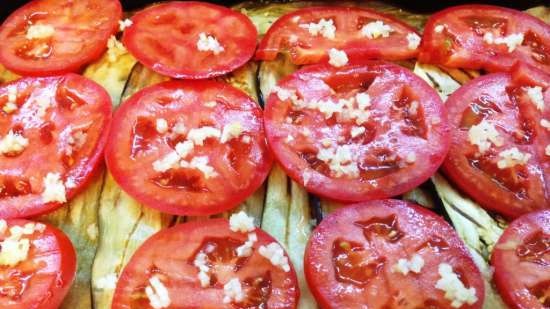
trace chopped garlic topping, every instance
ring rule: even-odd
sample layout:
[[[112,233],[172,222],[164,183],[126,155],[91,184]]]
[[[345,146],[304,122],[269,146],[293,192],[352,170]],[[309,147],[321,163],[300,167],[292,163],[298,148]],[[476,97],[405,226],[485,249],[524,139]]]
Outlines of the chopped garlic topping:
[[[8,98],[7,103],[3,106],[3,111],[9,114],[14,112],[18,107],[16,103],[17,99],[17,87],[13,86],[11,86],[7,88],[7,94]]]
[[[266,246],[260,246],[258,250],[259,254],[270,260],[271,264],[275,266],[280,268],[286,272],[290,272],[290,267],[288,259],[285,255],[282,247],[276,242],[273,242]]]
[[[332,47],[329,51],[329,64],[335,67],[340,67],[344,66],[348,63],[348,59],[347,55],[344,51],[333,48]]]
[[[258,241],[256,233],[249,233],[248,236],[248,240],[242,245],[236,248],[236,252],[238,257],[248,257],[252,255],[254,243]]]
[[[64,184],[59,173],[48,173],[44,180],[43,179],[44,185],[44,190],[42,193],[42,198],[45,203],[51,202],[57,202],[66,203],[66,189]]]
[[[2,109],[5,113],[10,114],[14,112],[18,109],[18,107],[15,103],[11,102],[7,102]]]
[[[486,151],[491,148],[491,143],[498,147],[503,145],[503,138],[499,134],[493,124],[484,119],[478,124],[472,126],[469,130],[468,134],[469,142],[473,145],[477,145],[480,153],[484,153]]]
[[[407,154],[407,155],[405,159],[406,163],[411,164],[415,163],[416,161],[416,154],[414,153],[411,153]]]
[[[501,169],[509,168],[513,167],[517,165],[525,165],[531,157],[531,154],[523,153],[516,147],[505,150],[499,153],[499,157],[501,158],[497,163],[498,168]]]
[[[399,259],[397,263],[392,267],[391,271],[394,272],[398,272],[404,274],[402,275],[407,275],[409,272],[420,273],[425,264],[424,259],[419,255],[418,254],[414,254],[411,258],[410,260],[404,259]]]
[[[294,139],[294,137],[293,136],[289,134],[289,136],[288,134],[285,140],[286,143],[289,143],[293,141]]]
[[[332,19],[325,20],[323,17],[318,23],[300,24],[299,27],[308,30],[309,33],[314,36],[318,36],[319,34],[324,37],[328,39],[334,39],[335,37],[336,32],[336,28]]]
[[[52,37],[55,33],[55,29],[53,26],[49,25],[40,24],[36,24],[34,25],[30,25],[27,30],[25,37],[29,40],[40,39],[44,39]]]
[[[204,103],[204,106],[209,108],[213,108],[218,104],[214,101],[208,101]]]
[[[173,126],[172,131],[173,132],[177,134],[181,135],[185,134],[186,130],[185,124],[183,122],[179,121]]]
[[[353,157],[353,152],[350,145],[342,145],[335,148],[321,149],[318,151],[317,158],[322,161],[328,164],[329,167],[336,177],[340,177],[344,175],[351,177],[358,177],[359,173],[359,170],[357,166],[357,162],[354,162]]]
[[[217,177],[219,174],[215,171],[213,167],[209,165],[209,158],[206,156],[196,156],[198,157],[193,157],[191,161],[189,162],[183,160],[180,162],[180,166],[186,168],[191,168],[196,169],[203,173],[206,179]]]
[[[528,96],[533,104],[536,106],[538,110],[543,111],[544,109],[544,98],[542,88],[543,87],[537,86],[533,87],[526,87],[526,91]]]
[[[158,172],[165,172],[173,168],[177,167],[180,160],[181,159],[177,152],[173,151],[169,153],[164,157],[153,162],[153,169]]]
[[[231,231],[236,232],[246,233],[251,232],[255,230],[254,222],[253,218],[248,216],[244,211],[239,211],[241,212],[237,213],[231,215],[229,220],[230,228]]]
[[[241,283],[238,278],[233,278],[224,285],[224,294],[223,303],[227,304],[232,302],[237,303],[242,302],[244,299],[244,291],[243,291]]]
[[[545,149],[545,154],[546,156],[550,156],[550,145],[547,145]]]
[[[199,38],[196,45],[198,50],[207,52],[208,51],[212,51],[216,56],[224,51],[224,48],[215,37],[210,35],[205,35],[207,34],[203,32],[199,34]]]
[[[23,261],[27,259],[30,247],[30,243],[29,239],[18,239],[11,237],[7,237],[4,241],[0,242],[1,249],[0,252],[0,266],[4,266],[13,267]]]
[[[107,57],[108,61],[112,63],[117,61],[118,58],[123,55],[127,53],[127,51],[124,45],[119,41],[118,41],[114,35],[111,35],[107,43],[108,50],[107,51]]]
[[[118,278],[116,273],[111,273],[102,277],[97,280],[95,286],[100,289],[107,290],[114,290],[116,287],[116,283],[117,285]]]
[[[362,127],[353,126],[351,130],[351,137],[354,138],[362,134],[366,131],[365,127],[360,126]]]
[[[167,132],[168,130],[168,123],[166,120],[162,118],[158,118],[157,120],[156,118],[156,131],[161,134],[163,134]]]
[[[369,94],[362,92],[364,93],[357,93],[355,98],[357,102],[359,108],[364,110],[365,109],[371,105],[371,100]]]
[[[210,284],[211,278],[209,274],[210,270],[210,268],[207,263],[207,256],[204,252],[199,252],[196,256],[194,262],[194,266],[198,268],[199,269],[198,278],[200,283],[202,287],[208,287]]]
[[[24,150],[29,144],[28,139],[10,130],[6,136],[0,140],[0,153],[5,155],[12,154],[18,154],[24,151]]]
[[[408,33],[406,37],[408,42],[408,49],[414,50],[417,49],[420,44],[421,40],[421,37],[416,34],[411,32],[412,33]]]
[[[175,152],[177,153],[179,157],[183,159],[187,157],[192,151],[194,149],[194,145],[192,142],[188,141],[183,141],[185,142],[179,142],[175,147]]]
[[[540,124],[542,127],[548,130],[550,130],[550,121],[546,119],[541,119]]]
[[[206,126],[198,129],[191,129],[186,137],[190,140],[196,145],[200,145],[200,146],[204,145],[204,141],[209,138],[216,138],[220,139],[221,133],[219,129],[212,127]]]
[[[434,30],[437,34],[438,33],[444,32],[442,31],[446,28],[445,27],[444,25],[438,25],[434,27]]]
[[[222,132],[220,140],[221,143],[225,143],[230,140],[234,138],[238,138],[242,133],[243,132],[243,128],[240,122],[233,122],[229,124],[224,126]]]
[[[133,22],[129,19],[123,19],[125,20],[120,20],[118,21],[119,25],[119,31],[122,32],[127,28],[133,25]]]
[[[495,38],[493,33],[489,32],[488,32],[484,34],[483,39],[486,43],[491,44],[506,44],[508,48],[508,52],[510,53],[514,51],[517,47],[521,45],[524,39],[524,35],[522,33],[512,34],[509,35],[505,37],[497,37]]]
[[[383,21],[376,21],[368,23],[361,28],[361,34],[366,37],[370,39],[375,39],[381,37],[389,37],[390,33],[394,31],[392,27],[383,23]]]
[[[145,288],[145,292],[151,306],[155,309],[160,309],[169,307],[171,303],[171,299],[170,298],[169,293],[165,285],[160,280],[159,276],[155,275],[149,279],[149,285]]]
[[[472,305],[478,301],[475,288],[471,287],[470,288],[466,288],[463,283],[458,276],[453,270],[452,266],[445,263],[441,263],[438,268],[438,271],[441,278],[437,282],[435,286],[436,288],[445,292],[445,298],[451,301],[451,306],[455,308],[459,308],[466,303],[467,304]]]

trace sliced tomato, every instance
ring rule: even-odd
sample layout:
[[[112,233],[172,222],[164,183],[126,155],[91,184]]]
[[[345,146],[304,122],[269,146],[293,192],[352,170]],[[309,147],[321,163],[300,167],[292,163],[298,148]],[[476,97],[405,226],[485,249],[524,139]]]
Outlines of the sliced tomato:
[[[58,308],[71,287],[76,274],[76,253],[68,237],[59,230],[50,225],[19,219],[5,221],[0,218],[0,307],[4,309],[26,309],[30,308],[51,309]]]
[[[283,80],[268,98],[265,113],[266,131],[271,148],[279,162],[292,178],[306,187],[308,191],[327,198],[342,201],[359,201],[394,196],[410,190],[428,179],[443,161],[448,149],[448,126],[442,102],[433,89],[411,72],[396,65],[379,62],[365,62],[340,68],[324,65],[306,67]]]
[[[112,132],[106,151],[107,164],[115,179],[125,191],[144,204],[172,214],[199,215],[218,213],[236,206],[242,202],[258,188],[266,178],[272,163],[272,158],[267,146],[262,120],[262,110],[253,100],[241,91],[225,83],[210,81],[170,81],[146,88],[132,96],[115,114]],[[224,136],[232,126],[238,127],[233,136]]]
[[[111,121],[111,101],[107,92],[96,83],[79,75],[71,73],[63,76],[36,78],[24,78],[0,87],[0,196],[0,218],[16,218],[34,216],[57,208],[83,190],[92,178],[102,159]]]
[[[542,309],[550,307],[550,210],[543,210],[522,216],[512,222],[504,232],[492,252],[491,263],[495,269],[494,276],[494,281],[503,299],[511,308],[524,309]]]
[[[123,271],[118,282],[111,309],[140,309],[153,308],[145,290],[151,285],[151,280],[159,280],[166,290],[168,296],[163,308],[274,308],[287,309],[296,308],[299,296],[296,274],[291,264],[285,271],[281,266],[272,264],[270,260],[260,253],[260,247],[278,245],[272,237],[258,228],[250,232],[257,237],[257,241],[253,243],[252,250],[248,256],[238,255],[237,248],[245,244],[249,237],[246,233],[231,232],[228,220],[222,219],[215,219],[206,221],[186,223],[161,231],[150,238],[136,251]],[[243,299],[239,301],[232,299],[225,300],[224,286],[231,280],[237,280],[243,292]],[[203,256],[203,265],[208,268],[202,270],[207,277],[204,281],[207,285],[202,285],[199,279],[199,268],[196,264],[199,255]],[[282,259],[290,260],[285,252]]]
[[[344,207],[331,214],[321,222],[314,231],[306,248],[304,264],[306,278],[311,291],[322,308],[412,308],[417,309],[436,308],[440,309],[461,308],[482,308],[484,296],[484,283],[479,271],[461,240],[449,224],[429,210],[408,202],[397,200],[378,200]],[[457,291],[467,289],[470,296],[451,306],[452,299],[447,298],[441,281],[442,266],[446,264],[451,267],[460,282],[455,279],[451,285]],[[404,268],[398,268],[397,263],[403,264]]]
[[[208,3],[188,1],[182,2],[173,1],[152,6],[135,14],[131,19],[133,24],[124,31],[122,41],[130,53],[136,57],[141,63],[158,73],[176,78],[195,79],[203,79],[222,75],[232,71],[243,65],[253,56],[256,46],[257,29],[246,15],[228,8]]]
[[[450,124],[452,128],[450,152],[443,165],[444,170],[454,183],[485,208],[499,213],[509,218],[514,218],[531,211],[550,207],[550,147],[550,129],[545,122],[550,121],[550,76],[525,65],[518,65],[509,73],[498,73],[486,75],[467,83],[450,96],[446,103]],[[491,133],[475,132],[483,128],[497,135],[493,140],[488,139]],[[484,145],[485,151],[479,147],[480,143]]]
[[[420,62],[438,64],[456,68],[477,69],[483,69],[491,72],[502,71],[507,71],[518,61],[527,63],[545,71],[550,71],[550,26],[541,20],[537,18],[522,12],[502,7],[483,5],[464,5],[449,8],[431,16],[426,25],[424,32],[419,58]]]
[[[262,60],[274,60],[279,53],[288,53],[293,63],[301,65],[317,63],[328,59],[328,50],[334,48],[345,51],[350,59],[368,59],[402,60],[417,57],[420,38],[414,28],[393,17],[367,9],[352,7],[313,7],[298,10],[287,14],[279,18],[270,28],[262,40],[256,53],[256,58]],[[414,41],[409,45],[408,35]]]
[[[0,28],[0,40],[2,44],[0,51],[0,62],[8,69],[21,75],[38,76],[46,76],[75,71],[84,65],[99,57],[107,47],[107,42],[110,36],[117,31],[119,21],[122,15],[122,9],[119,0],[84,0],[74,1],[34,0],[15,11],[6,19]]]

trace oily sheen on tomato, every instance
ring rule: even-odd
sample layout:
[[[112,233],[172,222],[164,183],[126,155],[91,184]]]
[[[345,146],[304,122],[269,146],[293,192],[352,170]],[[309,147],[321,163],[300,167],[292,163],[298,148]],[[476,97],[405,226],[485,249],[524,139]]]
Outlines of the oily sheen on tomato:
[[[6,220],[0,219],[0,277],[0,307],[4,309],[26,309],[30,308],[51,309],[57,309],[70,289],[76,274],[76,253],[68,237],[55,227],[40,223],[20,219]]]
[[[300,9],[282,16],[271,26],[261,42],[256,53],[256,58],[262,60],[274,60],[279,53],[288,53],[292,62],[299,65],[316,63],[328,60],[328,50],[334,48],[345,51],[350,59],[366,59],[364,58],[391,60],[401,60],[413,58],[418,54],[418,46],[420,42],[420,37],[412,27],[393,17],[368,9],[353,7],[316,7]]]
[[[381,62],[362,62],[338,68],[327,65],[317,65],[304,68],[279,82],[268,98],[265,110],[266,131],[271,148],[277,159],[289,175],[311,192],[330,199],[342,201],[361,201],[398,195],[415,187],[428,179],[436,170],[443,160],[448,150],[448,127],[443,104],[433,89],[410,71],[397,65]]]
[[[482,76],[464,85],[450,96],[445,104],[449,115],[449,123],[452,127],[450,152],[443,165],[444,170],[454,183],[483,207],[501,214],[509,218],[514,218],[529,212],[550,207],[550,112],[550,76],[526,65],[518,65],[509,73],[498,73]]]
[[[130,53],[147,67],[161,74],[176,78],[195,79],[203,79],[222,75],[232,71],[243,65],[253,56],[256,46],[257,31],[254,25],[247,16],[238,12],[225,7],[203,2],[185,1],[173,1],[155,5],[136,13],[131,19],[134,24],[124,31],[122,41]]]
[[[462,308],[482,308],[484,297],[484,282],[479,271],[465,246],[451,226],[438,216],[425,208],[408,202],[397,200],[377,200],[340,208],[322,221],[313,232],[306,249],[304,262],[306,278],[311,291],[322,308],[412,308],[417,309],[436,308],[441,309]]]
[[[103,150],[106,142],[111,121],[111,101],[107,92],[96,83],[81,76],[71,73],[64,76],[25,78],[0,86],[0,218],[16,218],[34,216],[57,208],[83,190],[92,178],[103,157]]]
[[[159,304],[166,308],[270,308],[291,309],[296,308],[299,295],[296,275],[291,263],[286,270],[272,264],[270,260],[260,253],[261,247],[279,246],[271,236],[259,229],[253,229],[247,233],[231,231],[229,221],[221,218],[206,221],[185,223],[159,232],[149,239],[138,249],[124,269],[118,281],[111,309],[143,309],[154,308],[153,303]],[[251,233],[256,239],[247,254],[239,256],[239,247],[244,245],[250,238]],[[283,258],[288,262],[287,253],[281,252]]]
[[[75,71],[99,57],[106,48],[108,39],[118,28],[118,22],[122,16],[122,9],[119,0],[88,0],[68,1],[46,0],[33,0],[12,13],[4,22],[0,28],[0,41],[2,45],[0,52],[0,63],[10,70],[22,75],[39,76],[46,76]]]
[[[483,5],[464,5],[446,9],[431,16],[425,27],[419,58],[420,62],[438,64],[454,68],[483,69],[491,72],[508,71],[518,61],[526,63],[548,72],[550,68],[550,25],[539,19],[522,12],[502,7]]]
[[[495,269],[494,276],[494,281],[503,299],[511,308],[524,309],[541,309],[550,307],[550,210],[541,210],[520,217],[512,222],[504,232],[492,252],[491,263]]]
[[[125,191],[144,204],[172,214],[199,215],[218,213],[236,206],[242,202],[258,188],[266,177],[273,161],[267,146],[262,120],[262,111],[252,99],[241,91],[225,83],[212,81],[172,81],[145,88],[123,103],[114,116],[113,127],[106,150],[107,164],[115,179]]]

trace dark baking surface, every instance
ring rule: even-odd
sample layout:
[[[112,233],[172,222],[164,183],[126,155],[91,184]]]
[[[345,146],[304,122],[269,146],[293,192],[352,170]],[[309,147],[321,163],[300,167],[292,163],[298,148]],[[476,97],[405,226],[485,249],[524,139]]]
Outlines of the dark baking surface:
[[[544,4],[548,5],[548,0],[502,0],[480,1],[448,0],[450,1],[441,0],[437,1],[407,0],[391,0],[385,2],[399,6],[410,11],[423,12],[433,12],[446,7],[459,4],[472,3],[479,3],[499,5],[519,9],[526,9],[535,6]],[[2,2],[0,5],[0,20],[3,20],[12,10],[30,1],[20,0],[0,0]],[[149,3],[157,2],[159,1],[135,0],[123,0],[121,1],[127,11],[128,10],[137,9]],[[208,1],[226,5],[232,5],[241,1]],[[281,3],[286,1],[277,1]],[[264,1],[256,1],[260,3]]]

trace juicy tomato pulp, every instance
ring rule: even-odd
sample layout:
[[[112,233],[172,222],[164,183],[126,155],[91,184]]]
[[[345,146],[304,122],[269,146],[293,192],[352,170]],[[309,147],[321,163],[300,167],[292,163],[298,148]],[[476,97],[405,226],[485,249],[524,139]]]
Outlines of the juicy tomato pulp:
[[[255,27],[246,15],[221,6],[200,2],[172,2],[155,5],[135,14],[132,18],[133,24],[124,32],[122,41],[130,53],[146,66],[159,73],[176,78],[199,79],[219,76],[232,71],[243,65],[253,56],[256,45],[257,32]]]
[[[63,76],[39,78],[24,78],[0,87],[0,166],[0,218],[27,217],[53,210],[82,190],[91,179],[94,172],[101,162],[103,151],[108,135],[112,111],[110,97],[104,89],[92,81],[75,74],[68,74]]]
[[[550,146],[550,125],[545,123],[550,121],[550,76],[525,65],[518,65],[509,73],[499,73],[487,75],[476,79],[465,85],[450,96],[446,103],[450,124],[452,128],[450,152],[443,165],[444,171],[459,187],[485,208],[498,212],[510,218],[514,218],[533,210],[550,207]]]
[[[267,176],[272,160],[266,141],[262,121],[262,111],[252,99],[239,90],[225,83],[210,81],[194,81],[178,82],[174,81],[159,84],[140,91],[123,104],[115,114],[111,136],[106,151],[107,164],[117,182],[130,194],[142,203],[169,213],[184,215],[200,215],[216,213],[235,207],[256,190]]]
[[[34,0],[12,13],[0,28],[0,40],[2,44],[0,51],[0,62],[7,68],[21,75],[43,76],[75,71],[85,64],[99,57],[106,48],[109,36],[116,32],[118,25],[118,21],[122,15],[122,9],[118,0],[80,0],[76,1]]]
[[[380,200],[348,206],[340,209],[325,218],[313,232],[306,249],[304,262],[306,279],[312,292],[322,308],[413,308],[417,309],[436,308],[440,309],[455,308],[482,308],[484,293],[484,284],[480,273],[462,242],[451,227],[442,218],[419,206],[399,200]],[[442,263],[450,266],[460,282],[455,281],[454,287],[461,286],[469,290],[471,301],[462,303],[457,307],[452,306],[441,287]],[[398,260],[406,260],[405,267],[413,270],[405,274],[397,268]],[[416,268],[408,264],[415,259],[420,261]]]
[[[151,308],[146,289],[151,283],[152,277],[157,277],[166,288],[170,304],[167,308],[278,308],[285,309],[296,308],[299,295],[296,275],[291,265],[290,270],[286,272],[278,266],[273,266],[269,260],[258,252],[260,246],[267,246],[275,241],[271,236],[259,229],[252,231],[258,237],[253,246],[251,255],[246,257],[238,257],[236,250],[247,241],[247,234],[232,232],[229,227],[229,222],[224,219],[215,219],[210,221],[184,223],[160,232],[149,239],[137,250],[123,271],[117,285],[112,307],[114,309],[123,309]],[[224,301],[224,285],[234,278],[239,280],[244,296],[241,301]],[[203,255],[208,278],[204,287],[199,280],[199,269],[196,263],[198,255]]]
[[[327,51],[331,48],[344,50],[351,59],[359,59],[370,58],[390,60],[400,60],[413,58],[417,55],[420,38],[414,29],[406,24],[392,17],[371,10],[351,7],[317,7],[301,9],[285,15],[277,20],[269,29],[260,44],[255,57],[262,60],[274,60],[279,53],[288,52],[294,64],[308,64],[317,63],[328,59]],[[408,35],[411,40],[417,40],[409,45]]]
[[[270,145],[277,159],[292,178],[305,186],[307,190],[328,198],[343,201],[359,201],[398,195],[411,189],[428,179],[436,170],[443,160],[448,150],[448,130],[446,117],[441,100],[432,88],[411,72],[396,65],[377,62],[368,62],[346,66],[339,69],[326,65],[319,65],[307,67],[282,80],[267,100],[265,115],[266,131]]]
[[[483,5],[466,5],[449,8],[431,16],[425,27],[419,59],[421,62],[439,64],[451,67],[474,69],[484,69],[488,71],[508,71],[518,60],[537,67],[542,70],[550,71],[550,26],[537,18],[515,10],[500,7]]]
[[[59,230],[51,226],[24,220],[8,220],[5,226],[6,221],[0,220],[0,307],[4,309],[26,309],[30,308],[55,309],[59,307],[63,299],[68,292],[75,277],[76,271],[76,253],[69,239]]]
[[[504,232],[496,245],[492,254],[491,263],[495,270],[494,277],[495,283],[504,300],[511,308],[526,309],[542,309],[550,307],[550,210],[543,210],[525,215],[512,222]]]

